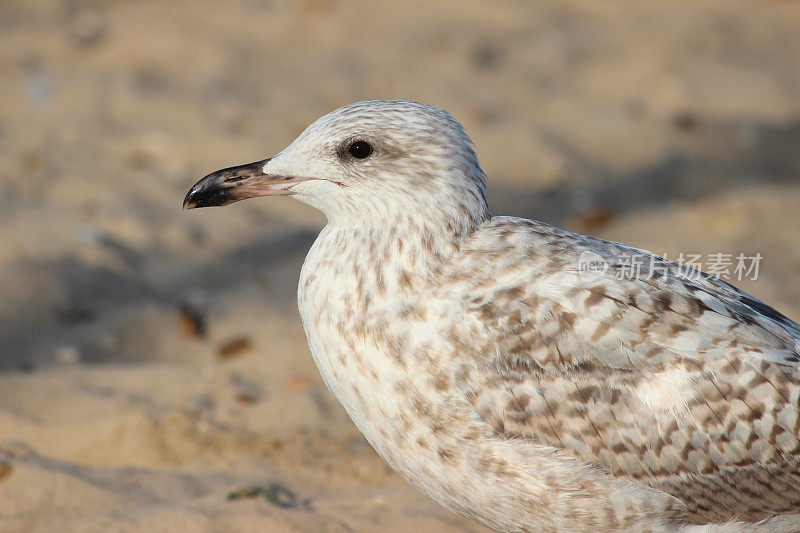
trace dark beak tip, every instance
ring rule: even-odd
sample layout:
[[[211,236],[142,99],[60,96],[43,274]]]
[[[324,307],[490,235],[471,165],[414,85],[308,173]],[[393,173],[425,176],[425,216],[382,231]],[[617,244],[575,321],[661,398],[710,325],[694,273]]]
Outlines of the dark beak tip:
[[[262,169],[268,159],[244,165],[222,169],[207,175],[192,186],[182,202],[185,210],[205,207],[224,206],[242,199],[235,191],[237,182],[263,174]]]
[[[185,197],[182,204],[183,209],[186,210],[193,209],[197,207],[196,203],[192,197],[194,190],[190,190]]]

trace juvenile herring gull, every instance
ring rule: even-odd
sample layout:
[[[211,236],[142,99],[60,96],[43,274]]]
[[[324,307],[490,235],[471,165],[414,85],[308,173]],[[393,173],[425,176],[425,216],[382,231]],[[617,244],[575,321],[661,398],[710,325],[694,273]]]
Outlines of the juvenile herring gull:
[[[226,205],[253,196],[291,196],[322,211],[328,222],[306,256],[299,281],[298,305],[313,358],[328,387],[381,457],[415,486],[452,511],[499,531],[800,531],[800,325],[756,299],[717,278],[683,268],[643,250],[579,235],[536,221],[490,215],[485,192],[485,176],[463,127],[440,108],[404,101],[368,101],[345,106],[317,120],[285,149],[272,158],[211,173],[191,188],[184,202],[186,208]],[[632,253],[661,265],[634,276],[619,275]],[[604,267],[589,271],[581,267],[587,255]]]

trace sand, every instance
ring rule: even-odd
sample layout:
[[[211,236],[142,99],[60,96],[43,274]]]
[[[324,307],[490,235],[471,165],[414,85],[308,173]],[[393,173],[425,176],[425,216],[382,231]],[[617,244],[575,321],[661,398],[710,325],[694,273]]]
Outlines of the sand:
[[[309,121],[341,105],[366,98],[405,98],[445,107],[468,128],[488,176],[493,212],[534,218],[676,256],[679,252],[762,253],[759,278],[733,282],[800,320],[800,6],[792,2],[476,2],[235,1],[224,4],[204,0],[72,2],[10,0],[0,3],[0,531],[355,531],[412,532],[483,531],[442,509],[385,467],[322,384],[310,358],[293,298],[300,264],[324,219],[312,210],[286,199],[258,199],[227,208],[182,212],[184,192],[208,171],[266,157],[284,147]]]

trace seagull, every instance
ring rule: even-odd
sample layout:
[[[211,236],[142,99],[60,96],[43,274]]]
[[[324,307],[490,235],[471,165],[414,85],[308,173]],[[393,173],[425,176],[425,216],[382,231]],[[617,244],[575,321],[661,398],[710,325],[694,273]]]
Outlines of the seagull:
[[[486,198],[486,178],[465,129],[441,108],[406,101],[366,101],[342,107],[315,121],[290,145],[272,158],[211,173],[195,184],[184,199],[184,208],[221,206],[256,196],[290,196],[320,210],[328,219],[302,265],[297,304],[313,358],[327,386],[378,454],[408,481],[451,511],[498,531],[574,532],[578,531],[687,532],[800,531],[800,326],[774,309],[725,282],[640,249],[576,234],[533,220],[491,215]],[[657,266],[631,275],[625,268],[627,258],[634,254]]]

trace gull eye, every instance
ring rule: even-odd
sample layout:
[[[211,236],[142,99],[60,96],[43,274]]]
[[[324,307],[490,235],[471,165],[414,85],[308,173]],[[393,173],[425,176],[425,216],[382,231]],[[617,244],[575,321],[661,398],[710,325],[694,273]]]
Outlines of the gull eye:
[[[348,151],[352,156],[358,159],[364,159],[371,155],[373,151],[372,146],[368,143],[364,141],[356,141],[349,146]]]

